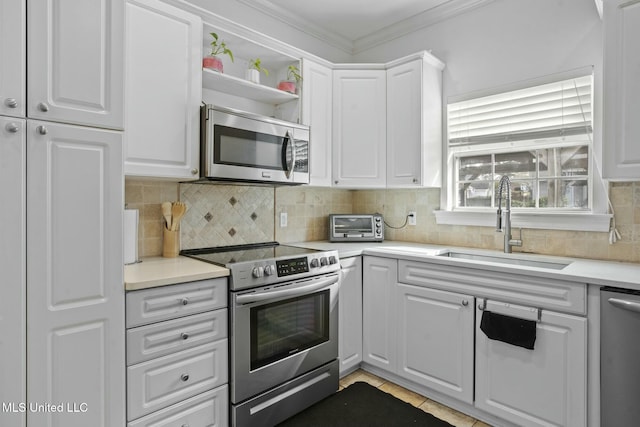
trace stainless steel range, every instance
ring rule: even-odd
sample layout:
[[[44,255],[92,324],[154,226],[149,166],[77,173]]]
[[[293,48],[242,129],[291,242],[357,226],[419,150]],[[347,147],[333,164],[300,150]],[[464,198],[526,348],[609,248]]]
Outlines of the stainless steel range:
[[[337,251],[320,251],[305,249],[270,242],[256,245],[181,251],[183,255],[227,267],[230,271],[230,386],[231,418],[233,426],[273,426],[336,391],[338,387],[338,290],[340,282],[340,265]]]

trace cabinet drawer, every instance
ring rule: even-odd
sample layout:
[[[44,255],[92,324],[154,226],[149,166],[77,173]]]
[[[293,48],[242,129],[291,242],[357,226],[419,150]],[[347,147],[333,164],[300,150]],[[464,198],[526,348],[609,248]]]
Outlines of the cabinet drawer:
[[[127,365],[131,365],[214,341],[227,337],[227,308],[213,311],[143,326],[127,330]]]
[[[225,385],[216,389],[201,394],[166,408],[160,410],[127,424],[127,427],[170,427],[187,426],[196,427],[200,426],[215,427],[224,427],[228,426],[228,387]]]
[[[190,397],[224,384],[228,382],[227,345],[227,338],[218,341],[134,365],[127,368],[127,394],[128,422]]]
[[[188,315],[227,307],[227,283],[226,278],[218,278],[156,288],[127,292],[126,297],[126,311],[128,328],[181,317]]]
[[[516,274],[461,267],[455,267],[434,263],[399,260],[398,265],[398,282],[469,294],[481,298],[521,304],[538,308],[543,308],[575,314],[586,315],[586,284],[547,277],[542,275],[534,276],[527,274]]]

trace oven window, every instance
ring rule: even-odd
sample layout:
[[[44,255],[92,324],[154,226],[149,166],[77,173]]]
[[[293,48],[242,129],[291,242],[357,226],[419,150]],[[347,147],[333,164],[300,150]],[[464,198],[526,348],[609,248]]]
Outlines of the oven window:
[[[373,229],[372,223],[372,219],[369,217],[358,217],[354,218],[344,217],[335,217],[335,230],[340,233],[371,233]]]
[[[291,355],[325,342],[329,341],[329,306],[330,298],[329,290],[251,308],[251,371]]]

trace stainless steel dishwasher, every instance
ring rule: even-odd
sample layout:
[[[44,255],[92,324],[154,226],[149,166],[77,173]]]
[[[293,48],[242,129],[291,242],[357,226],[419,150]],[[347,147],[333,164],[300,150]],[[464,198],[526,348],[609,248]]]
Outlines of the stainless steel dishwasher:
[[[608,287],[603,287],[601,291],[601,394],[601,426],[606,427],[626,427],[638,425],[640,418],[640,312],[640,291],[634,291]]]

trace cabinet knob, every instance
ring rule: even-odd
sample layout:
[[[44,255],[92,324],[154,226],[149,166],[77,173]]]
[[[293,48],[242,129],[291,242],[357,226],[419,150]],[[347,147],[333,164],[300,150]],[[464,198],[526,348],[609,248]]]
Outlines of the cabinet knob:
[[[186,298],[182,298],[181,303],[183,305],[187,305],[189,303],[189,299],[185,297]]]
[[[199,173],[199,169],[195,168],[194,167],[191,171],[191,174],[194,175],[198,175]]]
[[[180,378],[181,380],[181,381],[185,382],[189,380],[189,375],[187,374],[182,374]]]
[[[5,130],[10,133],[16,133],[20,130],[19,126],[12,122],[10,123],[9,123],[5,126]]]
[[[412,182],[415,184],[419,183],[418,182],[418,179],[417,178],[413,178]]]
[[[463,307],[464,306],[465,307],[469,305],[469,302],[467,300],[463,300],[461,303]]]
[[[38,133],[42,135],[46,135],[48,132],[47,128],[43,125],[41,125],[36,128],[36,129]]]
[[[5,103],[6,106],[10,108],[17,108],[18,104],[17,100],[14,98],[6,98],[4,103]]]
[[[183,333],[182,332],[181,337],[183,340],[187,340],[189,338],[189,334],[187,333]]]
[[[40,110],[42,112],[48,112],[49,110],[48,104],[41,102],[37,105],[38,110]]]
[[[335,180],[334,183],[335,184],[337,185],[339,182],[338,180]]]

